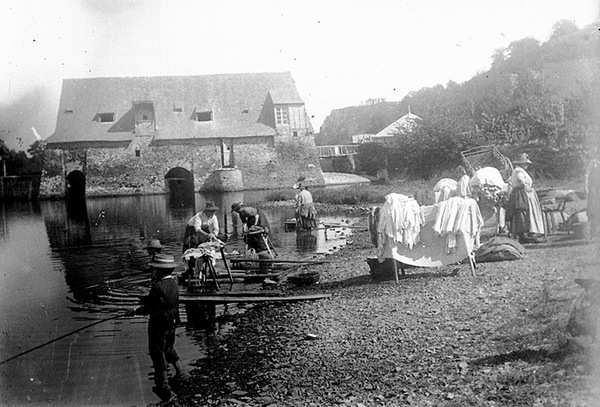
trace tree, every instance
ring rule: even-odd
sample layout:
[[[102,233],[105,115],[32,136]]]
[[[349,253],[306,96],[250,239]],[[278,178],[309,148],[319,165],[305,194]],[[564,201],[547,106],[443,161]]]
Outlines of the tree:
[[[33,143],[27,151],[30,154],[31,158],[29,161],[28,169],[28,173],[32,174],[35,173],[41,173],[44,167],[45,143],[39,140]]]
[[[444,171],[450,170],[462,163],[460,152],[477,145],[479,141],[474,137],[474,133],[469,131],[462,131],[462,125],[450,121],[445,118],[434,117],[430,120],[426,119],[413,129],[409,131],[400,131],[390,142],[388,157],[388,171],[392,174],[402,173],[410,177],[429,179]]]
[[[373,143],[368,143],[360,144],[357,149],[356,162],[358,169],[370,175],[376,175],[379,170],[386,168],[388,159],[387,159],[389,147],[384,144],[372,142]]]
[[[569,20],[561,20],[553,25],[552,29],[552,33],[549,40],[555,40],[559,38],[564,37],[577,33],[579,30],[577,26],[573,21]]]

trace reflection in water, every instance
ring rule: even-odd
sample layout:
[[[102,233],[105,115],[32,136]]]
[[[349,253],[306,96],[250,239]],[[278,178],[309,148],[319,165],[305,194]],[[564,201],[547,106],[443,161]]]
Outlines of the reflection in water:
[[[159,239],[163,246],[163,253],[179,257],[184,224],[211,199],[219,206],[219,223],[231,232],[230,206],[235,201],[261,201],[260,195],[245,196],[246,192],[210,196],[195,195],[194,204],[173,205],[169,197],[163,195],[83,199],[67,201],[44,201],[37,205],[26,203],[0,204],[2,211],[0,247],[0,312],[3,316],[4,335],[0,336],[0,359],[4,360],[95,321],[117,315],[137,303],[137,296],[146,293],[151,277],[146,270],[149,257],[145,247],[150,240]],[[147,353],[146,318],[118,318],[82,331],[0,366],[0,405],[43,404],[86,405],[143,405],[156,401],[148,376],[152,370]],[[186,326],[177,330],[176,347],[185,366],[203,356],[209,342],[231,329],[229,317],[246,309],[232,305],[202,309],[182,307],[182,317]],[[304,234],[284,232],[284,220],[293,216],[293,208],[266,211],[272,227],[271,237],[281,259],[305,258],[341,245],[341,240],[332,235],[326,241],[323,229]],[[320,215],[330,223],[337,218]],[[234,247],[234,242],[228,242],[227,252]],[[237,284],[239,290],[250,288]]]
[[[315,253],[317,249],[317,237],[315,233],[318,233],[314,231],[306,231],[298,230],[296,233],[296,242],[297,248],[300,253]]]
[[[191,193],[177,189],[174,191],[172,191],[168,198],[170,208],[173,209],[190,208],[194,208],[195,204],[195,195],[192,188],[192,193]]]

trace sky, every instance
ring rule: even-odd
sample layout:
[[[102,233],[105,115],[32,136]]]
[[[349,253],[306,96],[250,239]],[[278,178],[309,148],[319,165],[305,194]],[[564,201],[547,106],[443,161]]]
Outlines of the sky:
[[[528,36],[546,42],[555,23],[566,18],[581,28],[599,20],[600,0],[249,0],[3,0],[0,6],[0,137],[11,149],[26,150],[36,139],[31,127],[44,139],[54,132],[62,81],[66,78],[183,75],[291,71],[316,132],[332,110],[359,104],[368,98],[384,98],[388,101],[400,101],[408,92],[452,81],[460,83],[489,68],[493,51]]]

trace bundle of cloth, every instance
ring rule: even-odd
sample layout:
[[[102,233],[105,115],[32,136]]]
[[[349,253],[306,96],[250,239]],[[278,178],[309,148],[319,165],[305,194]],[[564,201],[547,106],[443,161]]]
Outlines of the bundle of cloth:
[[[449,178],[441,178],[436,184],[433,189],[434,193],[434,201],[436,204],[443,201],[447,200],[454,195],[458,187],[458,183],[456,180]]]
[[[377,233],[378,237],[377,242],[378,251],[383,252],[386,240],[390,240],[394,245],[401,244],[410,249],[418,242],[420,230],[422,224],[421,207],[415,199],[401,194],[393,193],[387,195],[385,203],[378,212],[379,218],[377,226]]]
[[[525,251],[522,245],[517,240],[501,236],[496,236],[491,238],[479,247],[475,253],[475,259],[477,263],[502,261],[506,261],[522,259],[524,256]]]
[[[469,185],[473,194],[473,195],[490,202],[494,204],[501,202],[502,199],[507,200],[508,196],[508,185],[504,180],[499,170],[494,167],[485,167],[476,171],[474,176],[471,179]]]
[[[466,237],[467,249],[471,252],[473,248],[478,247],[480,230],[483,225],[484,221],[476,201],[471,198],[457,197],[453,197],[445,201],[439,203],[435,222],[433,228],[437,234],[447,236],[447,251],[450,252],[457,247],[457,243],[456,238],[459,233]]]
[[[198,247],[187,249],[182,255],[182,257],[186,262],[192,259],[197,259],[201,257],[209,258],[212,262],[214,266],[216,260],[222,258],[220,250],[224,247],[224,243],[218,239],[214,238],[214,240],[209,242],[201,243]]]

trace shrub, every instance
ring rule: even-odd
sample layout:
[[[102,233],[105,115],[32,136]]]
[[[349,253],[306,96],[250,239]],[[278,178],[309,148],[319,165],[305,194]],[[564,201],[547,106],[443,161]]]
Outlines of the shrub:
[[[291,191],[282,190],[278,190],[267,195],[265,198],[266,201],[274,202],[275,201],[284,201],[294,199],[295,195],[295,193]]]
[[[389,147],[380,143],[366,143],[358,145],[356,159],[356,165],[358,170],[372,176],[376,175],[379,170],[387,168],[388,154]]]

